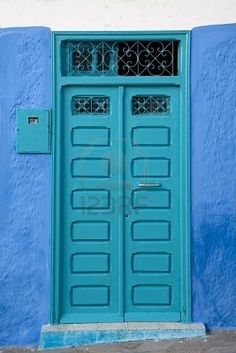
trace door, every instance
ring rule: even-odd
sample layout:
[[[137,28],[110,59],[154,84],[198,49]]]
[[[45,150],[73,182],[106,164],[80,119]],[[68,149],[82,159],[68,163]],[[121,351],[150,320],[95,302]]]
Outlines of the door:
[[[180,260],[180,154],[181,119],[179,108],[179,88],[174,86],[170,87],[160,86],[145,87],[131,87],[125,90],[124,102],[125,108],[124,122],[125,126],[125,155],[126,165],[124,179],[126,184],[125,193],[126,204],[125,219],[125,321],[180,321],[180,283],[181,279]]]
[[[63,113],[61,165],[62,181],[62,236],[63,240],[62,249],[62,275],[60,291],[61,299],[61,322],[65,323],[88,322],[116,322],[123,321],[123,277],[122,238],[119,234],[123,234],[123,214],[116,210],[122,198],[122,132],[120,128],[121,122],[119,115],[122,108],[119,102],[119,88],[109,87],[101,88],[81,87],[67,88],[63,91]]]
[[[61,182],[60,197],[61,212],[60,219],[61,246],[60,261],[60,323],[97,322],[144,321],[181,321],[181,285],[184,275],[181,271],[181,218],[182,202],[180,197],[181,183],[181,155],[180,142],[181,136],[180,91],[178,86],[108,86],[85,86],[65,87],[62,92],[62,103],[60,169]]]

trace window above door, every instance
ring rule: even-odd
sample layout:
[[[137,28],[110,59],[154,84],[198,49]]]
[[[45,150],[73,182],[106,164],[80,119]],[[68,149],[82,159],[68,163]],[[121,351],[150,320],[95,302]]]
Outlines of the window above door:
[[[78,41],[75,40],[71,41],[62,41],[62,75],[65,76],[178,76],[178,58],[179,40],[168,40],[136,41],[132,40],[122,41]]]

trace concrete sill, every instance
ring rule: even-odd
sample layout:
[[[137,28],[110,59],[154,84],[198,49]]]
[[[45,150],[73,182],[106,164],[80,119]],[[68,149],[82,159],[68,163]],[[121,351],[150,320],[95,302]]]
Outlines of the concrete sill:
[[[106,323],[84,324],[72,324],[50,325],[46,325],[42,327],[39,349],[48,349],[76,347],[94,344],[101,344],[118,343],[132,341],[155,340],[162,340],[182,338],[189,338],[206,336],[206,330],[204,325],[200,323],[192,323],[188,324],[180,323],[139,322],[127,322],[123,323]]]

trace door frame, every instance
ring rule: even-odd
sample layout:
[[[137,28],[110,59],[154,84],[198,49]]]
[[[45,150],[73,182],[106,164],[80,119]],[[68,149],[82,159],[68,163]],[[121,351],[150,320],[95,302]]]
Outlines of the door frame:
[[[63,87],[71,85],[126,85],[174,85],[181,87],[181,98],[180,111],[184,125],[181,131],[182,135],[180,148],[181,152],[181,161],[180,172],[181,186],[180,190],[181,200],[181,211],[180,226],[181,232],[180,244],[181,250],[180,254],[181,278],[181,322],[191,322],[191,260],[190,217],[190,84],[190,31],[153,31],[111,32],[83,32],[57,31],[53,33],[53,71],[53,97],[52,120],[52,181],[51,212],[52,216],[51,231],[51,268],[50,301],[50,323],[55,324],[60,324],[60,265],[61,244],[60,237],[60,189],[61,181],[60,171],[61,135],[62,131],[60,127],[62,115],[61,112],[61,91]],[[137,76],[133,77],[106,76],[104,77],[88,76],[84,77],[80,76],[61,76],[60,72],[61,68],[61,42],[64,40],[107,40],[111,41],[124,40],[179,40],[179,71],[177,76],[151,76],[147,78]]]

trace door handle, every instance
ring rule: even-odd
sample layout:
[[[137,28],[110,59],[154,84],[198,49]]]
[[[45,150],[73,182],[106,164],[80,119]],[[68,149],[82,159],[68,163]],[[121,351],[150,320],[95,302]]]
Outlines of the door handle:
[[[138,187],[145,188],[159,187],[162,185],[159,183],[140,183],[139,182]]]

